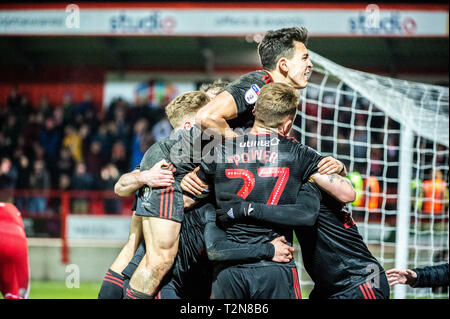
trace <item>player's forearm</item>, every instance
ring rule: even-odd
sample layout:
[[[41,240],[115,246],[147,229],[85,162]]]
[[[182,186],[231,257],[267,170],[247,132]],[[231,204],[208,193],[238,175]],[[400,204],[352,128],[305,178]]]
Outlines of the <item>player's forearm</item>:
[[[223,136],[227,138],[229,137],[233,137],[234,136],[232,131],[225,118],[219,116],[206,113],[206,114],[201,115],[196,118],[196,122],[200,124],[203,130],[210,130],[218,132]]]
[[[133,172],[127,173],[121,176],[115,185],[114,190],[117,195],[123,197],[129,196],[135,193],[139,188],[143,186],[143,183],[140,181],[139,176],[139,170],[134,170]]]
[[[317,185],[323,190],[332,196],[336,199],[344,203],[348,203],[354,201],[356,197],[356,193],[351,182],[345,177],[336,174],[328,175],[323,175],[318,173],[314,173],[311,177]]]
[[[249,218],[259,221],[267,222],[278,226],[297,227],[312,227],[315,223],[317,219],[320,207],[320,200],[316,197],[308,193],[305,193],[301,201],[297,201],[297,204],[287,205],[278,205],[276,206],[259,203],[252,203],[254,210],[249,214]]]
[[[249,262],[263,260],[270,260],[274,257],[275,249],[271,243],[259,244],[240,244],[227,239],[226,233],[216,226],[215,222],[208,222],[205,227],[205,240],[208,257],[211,261],[244,261]]]

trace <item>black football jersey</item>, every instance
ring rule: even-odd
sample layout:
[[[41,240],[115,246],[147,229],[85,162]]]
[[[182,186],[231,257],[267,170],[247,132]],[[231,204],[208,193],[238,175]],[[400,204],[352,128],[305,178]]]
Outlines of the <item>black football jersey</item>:
[[[258,70],[246,74],[229,84],[224,90],[228,92],[233,96],[237,107],[237,118],[227,121],[231,128],[248,128],[253,126],[254,120],[254,116],[252,113],[253,108],[257,100],[260,91],[263,86],[274,81],[268,72],[263,70]]]
[[[316,151],[311,148],[299,143],[291,138],[271,132],[272,133],[254,135],[250,133],[232,139],[228,139],[214,149],[210,157],[205,157],[198,175],[204,178],[214,187],[216,201],[219,208],[225,208],[229,202],[239,197],[245,200],[273,205],[284,204],[292,204],[296,202],[296,198],[302,184],[306,182],[317,170],[317,165],[323,157]],[[228,239],[241,243],[263,243],[272,241],[276,237],[284,235],[292,245],[292,232],[290,228],[276,227],[264,222],[256,224],[236,223],[226,229]],[[257,264],[266,265],[271,261],[261,261]],[[294,262],[283,264],[292,268]]]

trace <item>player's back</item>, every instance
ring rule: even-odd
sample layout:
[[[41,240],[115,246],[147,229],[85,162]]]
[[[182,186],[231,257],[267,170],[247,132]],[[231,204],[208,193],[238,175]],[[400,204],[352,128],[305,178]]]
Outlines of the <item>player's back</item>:
[[[368,276],[374,271],[378,273],[385,272],[377,260],[369,251],[350,214],[343,208],[343,204],[338,201],[309,181],[301,189],[316,193],[321,199],[320,209],[316,227],[307,229],[298,227],[295,232],[302,248],[303,262],[308,273],[315,282],[314,295],[327,298],[334,293],[341,291],[351,286],[365,281]]]
[[[226,141],[218,148],[214,164],[203,164],[206,173],[214,176],[215,193],[217,204],[220,208],[225,207],[226,203],[238,197],[251,201],[273,205],[295,203],[298,192],[301,186],[317,168],[317,164],[322,156],[310,148],[282,135],[271,132],[266,134],[254,135],[250,133]],[[285,236],[288,242],[292,243],[292,231],[288,228],[276,228],[272,225],[265,223],[256,223],[252,224],[236,223],[227,228],[227,234],[229,239],[242,243],[249,243],[268,242],[279,236]]]

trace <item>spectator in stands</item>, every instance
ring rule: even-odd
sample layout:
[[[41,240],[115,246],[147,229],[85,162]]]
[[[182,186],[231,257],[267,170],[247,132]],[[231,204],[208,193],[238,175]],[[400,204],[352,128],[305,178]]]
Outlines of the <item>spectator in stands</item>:
[[[64,94],[62,103],[60,107],[60,109],[62,109],[64,121],[65,126],[67,124],[74,125],[74,110],[75,106],[72,99],[72,93],[68,92]]]
[[[108,123],[108,127],[109,133],[114,137],[114,141],[120,141],[126,144],[130,137],[131,133],[131,129],[130,125],[126,122],[126,105],[120,103],[116,108],[114,114],[114,119]]]
[[[41,213],[45,212],[47,200],[47,192],[44,190],[48,190],[50,186],[50,179],[49,174],[45,167],[45,162],[39,159],[34,162],[33,169],[29,179],[30,183],[30,189],[34,190],[39,191],[39,194],[35,197],[30,198],[29,202],[28,211],[30,213]]]
[[[91,128],[87,123],[83,123],[78,130],[78,134],[82,141],[82,154],[87,154],[90,148],[92,140],[97,137],[91,135],[92,130]]]
[[[113,190],[115,184],[119,178],[119,172],[114,164],[108,164],[102,168],[101,173],[101,178],[99,188],[100,190],[109,191]],[[120,214],[121,210],[121,200],[116,198],[104,198],[104,206],[106,214]]]
[[[111,149],[113,144],[113,139],[111,135],[108,130],[108,124],[105,122],[101,122],[97,133],[93,139],[98,140],[101,144],[102,145],[101,152],[105,158],[109,158],[111,153]]]
[[[17,86],[15,86],[11,88],[9,95],[7,99],[7,112],[12,111],[19,106],[21,97],[18,90]]]
[[[6,124],[2,129],[3,132],[5,137],[5,144],[8,145],[10,154],[13,152],[17,145],[17,141],[19,136],[20,136],[21,130],[20,132],[20,127],[18,124],[16,115],[10,113],[6,120]]]
[[[126,153],[126,149],[124,144],[122,141],[119,141],[115,142],[112,148],[111,157],[111,163],[115,165],[119,171],[119,175],[121,175],[127,172],[128,172],[128,162]]]
[[[76,123],[76,124],[80,125],[83,123],[87,123],[91,125],[92,123],[96,121],[96,110],[92,100],[92,94],[89,92],[85,92],[83,97],[83,101],[77,105],[74,109],[74,115]]]
[[[43,95],[40,100],[38,107],[38,112],[42,114],[44,118],[44,120],[52,116],[53,111],[53,107],[50,104],[48,97],[45,95]]]
[[[16,189],[22,192],[26,191],[30,189],[30,185],[31,167],[30,162],[27,156],[21,155],[18,160],[17,170],[18,172],[17,178]],[[29,198],[18,195],[16,198],[16,207],[22,212],[28,209]]]
[[[11,160],[7,157],[3,157],[0,162],[0,191],[12,191],[16,188],[17,174],[17,170],[13,166]],[[13,203],[13,193],[4,192],[0,194],[0,202],[4,202]]]
[[[87,171],[90,175],[96,179],[100,178],[100,171],[102,167],[106,164],[106,160],[104,156],[102,155],[101,151],[102,147],[101,142],[97,140],[93,140],[91,143],[88,153],[85,156],[85,160]]]
[[[139,165],[144,153],[152,143],[152,140],[150,143],[150,138],[152,138],[148,131],[149,126],[148,122],[144,117],[135,123],[134,128],[134,132],[131,143],[131,161],[129,170],[131,171],[135,169],[137,165]]]
[[[26,145],[29,147],[33,146],[37,141],[44,123],[42,114],[37,112],[32,112],[29,117],[28,122],[23,132],[25,146]],[[31,156],[30,159],[31,161]]]
[[[82,141],[80,136],[76,129],[71,125],[67,125],[65,128],[65,136],[63,140],[63,146],[68,147],[75,162],[79,163],[83,161],[82,145]]]
[[[21,96],[20,103],[15,112],[16,115],[18,119],[19,124],[22,128],[26,125],[29,115],[33,110],[33,108],[27,96],[25,94]]]
[[[62,147],[61,149],[59,158],[56,166],[56,170],[58,175],[58,179],[63,175],[72,176],[74,172],[75,162],[68,147]]]
[[[71,180],[71,190],[80,190],[82,191],[94,189],[94,180],[92,176],[87,172],[85,162],[78,162],[75,167],[75,172]],[[84,214],[88,213],[88,198],[81,196],[76,196],[72,200],[72,212],[76,214]]]
[[[41,130],[39,138],[39,144],[43,147],[45,154],[45,161],[48,167],[55,167],[58,157],[60,150],[61,143],[61,139],[60,132],[56,129],[55,125],[55,121],[52,117],[45,119],[45,127]],[[51,170],[51,179],[53,184],[56,184],[57,178],[56,170]]]

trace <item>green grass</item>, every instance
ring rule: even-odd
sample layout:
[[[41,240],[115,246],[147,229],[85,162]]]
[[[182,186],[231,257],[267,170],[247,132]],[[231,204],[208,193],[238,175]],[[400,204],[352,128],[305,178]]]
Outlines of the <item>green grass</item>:
[[[67,288],[65,282],[57,282],[35,281],[31,281],[30,286],[30,291],[29,298],[32,299],[96,299],[101,286],[101,282],[81,282],[79,288]]]

